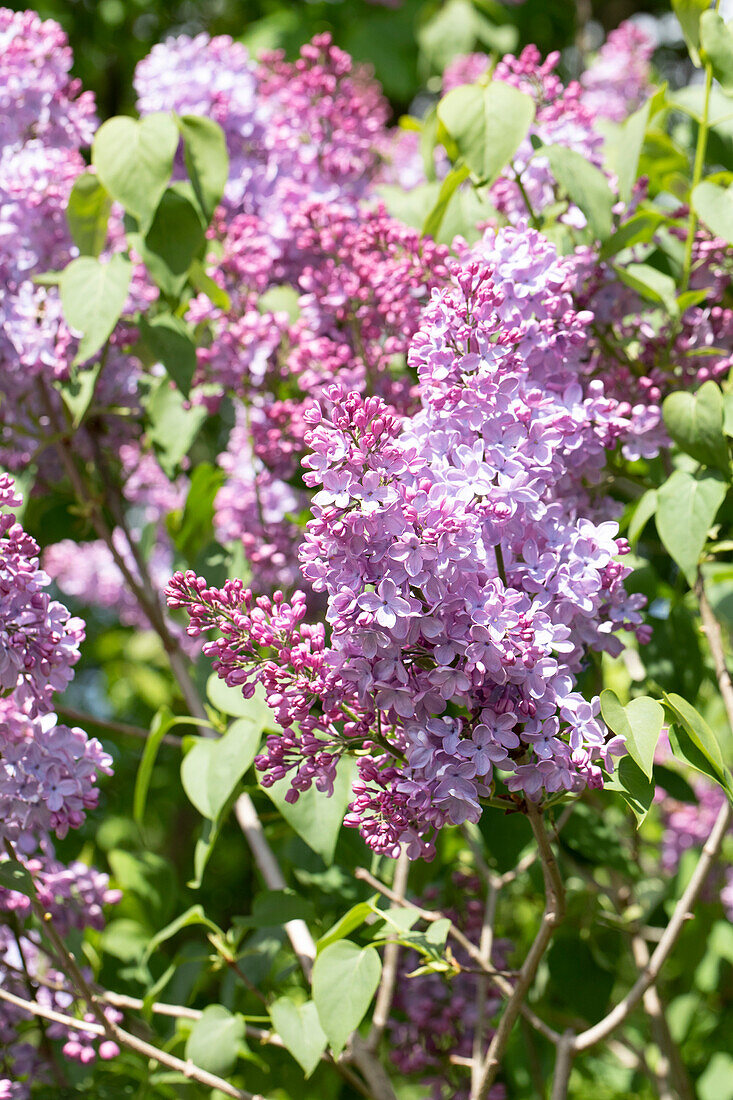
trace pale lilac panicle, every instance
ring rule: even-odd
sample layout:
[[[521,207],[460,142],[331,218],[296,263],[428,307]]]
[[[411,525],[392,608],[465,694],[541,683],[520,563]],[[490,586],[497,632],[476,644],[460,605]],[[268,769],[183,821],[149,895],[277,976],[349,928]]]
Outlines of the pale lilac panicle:
[[[34,11],[15,11],[0,7],[0,145],[20,145],[36,137],[60,148],[75,148],[89,143],[96,126],[94,99],[92,92],[80,92],[79,82],[69,76],[73,58],[65,33],[54,20],[42,21]]]
[[[39,837],[51,832],[64,838],[69,828],[79,828],[88,810],[96,806],[98,799],[97,777],[99,773],[111,774],[111,759],[96,739],[89,739],[82,730],[61,725],[53,713],[32,719],[20,712],[12,698],[0,702],[0,833],[17,844],[22,851],[32,851]]]
[[[13,512],[21,503],[9,475],[0,475],[0,641],[0,688],[6,692],[14,691],[16,700],[34,717],[51,709],[53,691],[63,690],[72,677],[72,669],[79,656],[79,647],[84,635],[83,621],[71,617],[64,606],[50,597],[47,590],[49,579],[39,567],[37,544],[16,521]]]
[[[477,820],[497,772],[513,790],[535,799],[548,792],[600,785],[621,745],[600,725],[597,700],[584,702],[574,683],[588,648],[620,653],[619,627],[645,632],[640,616],[641,597],[627,597],[622,582],[628,571],[616,558],[627,549],[613,522],[595,523],[587,514],[583,476],[602,467],[604,453],[628,427],[596,380],[584,389],[583,348],[590,313],[576,313],[564,287],[570,270],[540,234],[510,228],[487,239],[454,268],[451,287],[434,290],[410,349],[410,366],[418,373],[422,408],[402,423],[381,399],[332,386],[305,416],[310,428],[304,482],[316,492],[301,554],[303,575],[328,600],[329,646],[321,629],[301,626],[305,603],[258,602],[240,585],[214,591],[193,575],[176,575],[168,592],[171,606],[187,606],[193,633],[219,628],[225,637],[205,644],[221,676],[251,692],[259,679],[285,733],[272,739],[258,765],[270,782],[291,772],[294,796],[319,776],[327,787],[337,755],[375,740],[376,757],[363,757],[347,825],[357,825],[372,848],[394,856],[405,841],[412,856],[432,852],[432,833],[443,824]]]
[[[625,21],[609,34],[606,41],[590,65],[579,78],[583,89],[581,100],[596,116],[621,122],[647,99],[651,90],[651,60],[655,47],[655,41],[643,28],[630,21]]]

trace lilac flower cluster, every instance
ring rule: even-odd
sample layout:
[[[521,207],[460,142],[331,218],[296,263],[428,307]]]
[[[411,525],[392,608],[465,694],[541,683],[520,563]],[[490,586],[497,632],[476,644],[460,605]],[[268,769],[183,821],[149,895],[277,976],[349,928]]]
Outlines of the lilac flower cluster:
[[[23,503],[15,490],[13,480],[7,475],[0,475],[0,560],[2,564],[0,575],[1,610],[0,615],[0,687],[5,693],[14,692],[16,704],[32,718],[49,711],[53,691],[63,690],[72,677],[72,668],[79,656],[79,646],[84,636],[84,623],[72,617],[64,606],[50,597],[47,591],[48,577],[38,568],[39,547],[15,519],[13,511]]]
[[[639,597],[627,597],[622,584],[628,569],[615,559],[626,549],[613,522],[593,523],[581,480],[602,468],[605,451],[627,427],[597,381],[583,390],[582,349],[590,313],[577,314],[563,289],[568,270],[548,241],[530,231],[509,229],[488,238],[454,270],[451,288],[434,292],[410,349],[410,364],[419,377],[422,409],[401,424],[382,400],[333,386],[305,417],[311,427],[305,484],[317,489],[301,555],[302,571],[314,590],[328,596],[329,648],[321,630],[299,628],[303,603],[275,604],[290,633],[280,635],[270,618],[263,636],[248,594],[236,586],[218,594],[195,577],[176,575],[170,591],[172,606],[188,605],[193,632],[224,625],[225,637],[205,647],[229,684],[262,682],[285,734],[271,740],[258,766],[275,779],[294,769],[296,792],[320,772],[324,788],[331,783],[335,756],[372,739],[377,756],[360,757],[356,799],[346,823],[359,826],[372,848],[393,854],[406,842],[412,855],[431,851],[430,834],[444,823],[477,820],[497,778],[532,799],[548,792],[600,785],[620,746],[598,722],[598,700],[587,703],[574,688],[587,648],[619,653],[618,628],[641,628]],[[348,728],[333,732],[339,709],[349,715]]]
[[[8,925],[0,925],[0,981],[5,990],[25,1000],[34,1000],[46,1009],[73,1016],[77,1014],[76,998],[66,987],[63,974],[57,970],[48,956],[39,944],[37,934],[29,932],[16,935]],[[41,1085],[52,1089],[56,1080],[53,1064],[49,1061],[47,1044],[39,1043],[38,1021],[18,1007],[4,1002],[0,1005],[0,1041],[3,1051],[4,1072],[12,1071],[12,1078],[0,1078],[0,1097],[16,1100],[29,1100],[32,1088]],[[113,1040],[99,1038],[95,1033],[53,1022],[45,1027],[45,1038],[61,1043],[60,1053],[63,1058],[87,1065],[98,1057],[107,1060],[117,1057],[120,1048]],[[103,1010],[110,1022],[119,1023],[122,1017],[116,1009],[108,1006]],[[95,1018],[87,1012],[79,1017],[90,1024]]]
[[[80,92],[79,82],[69,77],[72,55],[65,35],[60,26],[52,20],[42,21],[35,12],[0,8],[0,146],[18,146],[37,137],[60,148],[74,148],[89,143],[96,124],[93,93]]]
[[[350,389],[379,394],[392,406],[406,412],[416,404],[415,387],[405,368],[405,355],[431,289],[445,283],[447,250],[388,216],[382,208],[357,210],[345,203],[304,202],[291,217],[291,253],[272,264],[278,250],[270,244],[260,221],[246,214],[234,217],[223,240],[224,254],[211,273],[229,294],[229,309],[215,309],[203,294],[189,305],[189,319],[210,331],[210,338],[198,351],[197,399],[214,408],[227,390],[247,400],[247,409],[240,408],[220,467],[230,475],[216,502],[216,528],[225,542],[241,541],[254,572],[255,587],[267,586],[261,567],[269,561],[270,578],[278,585],[293,585],[298,531],[286,516],[304,510],[308,499],[296,482],[307,427],[303,414],[337,377]],[[285,312],[260,311],[259,298],[273,280],[292,287],[298,295],[300,316],[293,322]]]
[[[3,610],[0,631],[0,683],[5,693],[0,702],[0,841],[8,843],[33,877],[36,893],[63,935],[71,928],[102,927],[102,906],[119,900],[119,893],[109,889],[107,877],[77,862],[65,867],[54,858],[50,834],[64,837],[69,829],[80,827],[87,811],[98,803],[97,776],[111,771],[111,759],[96,739],[89,739],[81,729],[63,726],[51,710],[53,691],[63,690],[71,678],[85,626],[47,593],[49,579],[38,566],[38,546],[16,520],[12,512],[23,503],[9,475],[0,475],[0,583]],[[31,932],[12,932],[9,925],[0,925],[0,976],[5,987],[25,998],[37,996],[47,1007],[66,1009],[74,1003],[74,996],[27,984],[37,978],[62,983]],[[12,1096],[30,1096],[30,1082],[46,1081],[50,1069],[33,1038],[37,1025],[20,1010],[4,1003],[0,1011],[0,1030],[6,1066],[12,1067],[14,1078]],[[95,1036],[73,1032],[54,1024],[46,1034],[63,1041],[63,1055],[85,1061],[97,1056]],[[1,888],[0,910],[14,915],[21,927],[30,914],[30,901],[24,894]],[[112,1057],[119,1053],[115,1043],[100,1044],[101,1057]]]
[[[661,848],[662,868],[669,874],[675,873],[685,852],[702,846],[709,836],[726,796],[722,789],[704,780],[698,780],[692,785],[698,801],[694,804],[679,802],[661,789],[657,789],[654,800],[659,803],[664,829]],[[733,864],[729,860],[712,870],[705,887],[705,895],[709,901],[718,895],[729,920],[733,923]],[[728,833],[733,836],[733,827]]]
[[[98,798],[96,782],[99,773],[111,774],[111,758],[96,739],[89,739],[81,729],[59,725],[55,713],[31,719],[18,710],[12,699],[0,701],[0,729],[2,736],[0,767],[0,838],[13,840],[21,851],[33,851],[40,837],[52,832],[62,839],[70,828],[79,828],[87,810],[96,806]]]
[[[42,22],[34,12],[12,12],[2,7],[0,14],[0,284],[0,441],[3,463],[10,469],[21,469],[47,432],[36,392],[38,375],[52,379],[66,377],[75,343],[62,317],[58,288],[38,286],[32,281],[35,275],[64,266],[74,254],[64,213],[75,177],[85,168],[79,148],[89,142],[96,125],[93,96],[79,92],[78,82],[70,79],[71,55],[63,30],[53,21]]]
[[[592,62],[580,77],[583,104],[599,117],[621,122],[649,97],[651,78],[651,61],[656,43],[645,30],[631,21],[625,21],[612,31]]]
[[[231,212],[242,211],[270,218],[269,235],[283,243],[287,241],[288,211],[305,198],[359,196],[377,167],[377,140],[387,118],[387,108],[376,84],[323,34],[304,46],[296,62],[286,61],[282,50],[264,53],[257,64],[250,59],[245,48],[225,36],[210,38],[203,33],[195,38],[179,36],[157,46],[137,67],[135,81],[140,114],[166,110],[211,116],[224,128],[230,157],[230,178],[225,197]]]

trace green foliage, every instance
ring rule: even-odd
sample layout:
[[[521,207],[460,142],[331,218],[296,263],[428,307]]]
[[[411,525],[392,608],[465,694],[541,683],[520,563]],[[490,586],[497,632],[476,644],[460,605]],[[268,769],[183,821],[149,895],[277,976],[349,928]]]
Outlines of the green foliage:
[[[177,300],[183,290],[191,264],[203,247],[205,236],[205,223],[195,205],[195,200],[190,184],[180,183],[173,185],[165,190],[156,209],[149,229],[140,243],[141,255],[152,278],[167,297]]]
[[[320,1024],[317,1008],[313,1000],[298,1004],[288,998],[283,997],[270,1004],[269,1011],[273,1026],[288,1050],[302,1067],[307,1079],[317,1066],[328,1043],[328,1039]]]
[[[670,744],[675,755],[691,767],[705,775],[723,788],[729,798],[733,799],[733,783],[729,771],[724,762],[718,741],[705,720],[689,702],[674,692],[664,695],[665,704],[668,710],[671,723],[670,730]]]
[[[696,476],[679,468],[660,488],[657,499],[656,524],[661,539],[666,549],[685,575],[690,585],[695,586],[699,559],[718,511],[726,495],[727,485],[715,473],[706,473]]]
[[[717,12],[708,9],[703,12],[699,26],[699,53],[704,64],[710,64],[714,76],[726,94],[733,94],[733,32]]]
[[[623,737],[629,754],[647,778],[651,780],[655,750],[664,722],[664,711],[662,706],[653,699],[646,697],[635,698],[624,708],[613,691],[606,689],[601,694],[600,700],[603,719],[611,730]]]
[[[639,826],[644,822],[651,807],[654,796],[654,784],[630,755],[622,757],[618,762],[614,774],[604,785],[605,789],[620,793],[635,816]]]
[[[356,764],[352,757],[344,757],[337,766],[333,793],[330,797],[320,792],[313,786],[301,793],[295,803],[288,802],[285,797],[290,786],[287,780],[279,781],[263,789],[285,820],[292,828],[328,865],[333,861],[336,845],[347,806],[353,797],[351,784]]]
[[[76,177],[69,199],[66,215],[72,237],[82,256],[98,257],[106,244],[108,218],[111,206],[111,199],[97,176],[89,170]]]
[[[351,1033],[357,1029],[365,1015],[379,983],[381,972],[381,962],[377,951],[371,947],[361,949],[349,940],[340,940],[326,947],[317,957],[313,972],[313,998],[321,1026],[336,1057],[343,1050]]]
[[[210,119],[191,115],[187,115],[176,119],[184,142],[184,154],[187,171],[200,208],[207,223],[210,219],[223,194],[229,171],[229,161],[224,134],[220,126]]]
[[[163,470],[172,477],[184,457],[188,452],[207,415],[206,409],[202,406],[188,406],[180,392],[172,386],[166,378],[160,381],[152,393],[147,405],[147,414],[149,425],[149,435]]]
[[[143,341],[154,357],[163,364],[169,377],[173,380],[184,397],[188,397],[191,383],[196,367],[196,349],[187,325],[178,317],[171,313],[162,313],[149,321],[143,316],[140,320],[140,330]]]
[[[692,193],[692,204],[697,214],[714,235],[721,237],[729,242],[733,242],[733,187],[725,188],[709,181],[703,181],[695,187]]]
[[[250,766],[259,747],[262,731],[261,725],[247,718],[239,718],[232,723],[226,733],[220,738],[197,738],[195,744],[185,756],[181,765],[181,779],[188,798],[202,815],[212,821],[216,821],[244,774]]]
[[[168,706],[164,705],[156,713],[152,721],[136,777],[133,798],[133,817],[139,826],[143,821],[148,793],[153,770],[160,745],[164,736],[175,723],[175,717]]]
[[[121,254],[116,254],[105,262],[90,256],[81,256],[73,261],[64,269],[60,282],[61,300],[65,318],[71,328],[82,334],[74,366],[87,362],[107,341],[121,314],[126,300],[132,269],[130,261]]]
[[[106,120],[96,133],[92,147],[92,162],[103,185],[111,197],[122,204],[126,211],[136,218],[142,231],[150,225],[170,179],[179,138],[178,130],[172,116],[162,113],[153,113],[138,121],[127,117],[118,117]]]
[[[561,145],[542,146],[537,154],[547,158],[557,181],[573,203],[575,203],[585,215],[594,238],[603,241],[610,237],[613,227],[613,219],[612,210],[615,200],[605,175],[576,151]]]
[[[511,158],[527,134],[536,112],[533,100],[508,84],[498,81],[485,86],[477,85],[463,85],[449,92],[438,104],[438,119],[455,145],[458,154],[479,183],[491,183]]]
[[[245,1024],[241,1018],[232,1014],[222,1005],[209,1005],[203,1012],[201,1018],[195,1022],[187,1041],[185,1050],[186,1058],[208,1072],[225,1077],[231,1073],[245,1044]]]
[[[680,391],[670,394],[663,403],[664,422],[669,434],[682,450],[702,464],[720,469],[724,474],[728,474],[730,469],[729,447],[723,431],[723,396],[715,382],[707,381],[694,394]]]
[[[693,62],[696,66],[700,67],[700,55],[699,57],[701,15],[709,8],[708,0],[672,0],[672,7],[679,21]]]

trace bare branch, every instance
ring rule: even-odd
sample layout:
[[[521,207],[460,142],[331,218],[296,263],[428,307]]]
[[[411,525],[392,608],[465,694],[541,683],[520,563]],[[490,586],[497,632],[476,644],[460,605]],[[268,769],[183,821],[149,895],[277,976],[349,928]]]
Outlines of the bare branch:
[[[551,1100],[567,1100],[569,1079],[571,1074],[574,1052],[574,1034],[571,1030],[562,1035],[558,1044],[552,1085]]]
[[[537,844],[545,886],[545,907],[540,927],[523,965],[512,993],[508,1000],[490,1045],[482,1070],[476,1100],[485,1100],[495,1079],[514,1024],[536,975],[537,969],[557,927],[564,917],[565,905],[564,887],[560,876],[541,812],[535,804],[527,802],[527,813]]]
[[[387,940],[384,952],[381,980],[377,995],[370,1032],[367,1041],[367,1048],[373,1052],[377,1050],[388,1020],[394,996],[400,948],[394,936],[390,936]],[[405,849],[403,848],[396,862],[393,884],[393,890],[396,896],[404,899],[406,893],[410,862]]]
[[[100,1023],[88,1022],[63,1014],[32,1001],[28,1001],[9,992],[0,986],[0,999],[36,1017],[60,1024],[71,1029],[83,1031],[101,1037],[110,1037],[121,1046],[125,1047],[185,1076],[188,1080],[195,1081],[209,1088],[215,1088],[236,1100],[266,1100],[261,1094],[254,1094],[235,1087],[223,1079],[202,1069],[189,1060],[185,1061],[157,1048],[122,1029],[118,1025],[109,1023],[105,1027]]]

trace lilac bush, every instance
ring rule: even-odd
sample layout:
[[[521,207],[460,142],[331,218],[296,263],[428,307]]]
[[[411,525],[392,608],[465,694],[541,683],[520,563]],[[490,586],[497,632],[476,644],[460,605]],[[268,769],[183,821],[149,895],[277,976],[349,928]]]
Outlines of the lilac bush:
[[[733,92],[733,33],[718,12],[678,4],[680,33],[702,72],[687,88],[666,88],[648,25],[631,19],[584,54],[595,27],[577,28],[575,53],[527,40],[534,4],[375,4],[372,18],[404,37],[421,84],[410,113],[398,119],[371,66],[343,49],[340,20],[289,50],[298,35],[268,17],[243,39],[200,31],[194,19],[137,63],[136,112],[99,121],[92,95],[70,74],[74,62],[63,30],[31,12],[0,11],[0,1098],[117,1095],[467,1099],[717,1096],[730,1073],[731,370],[733,356],[728,96]]]

